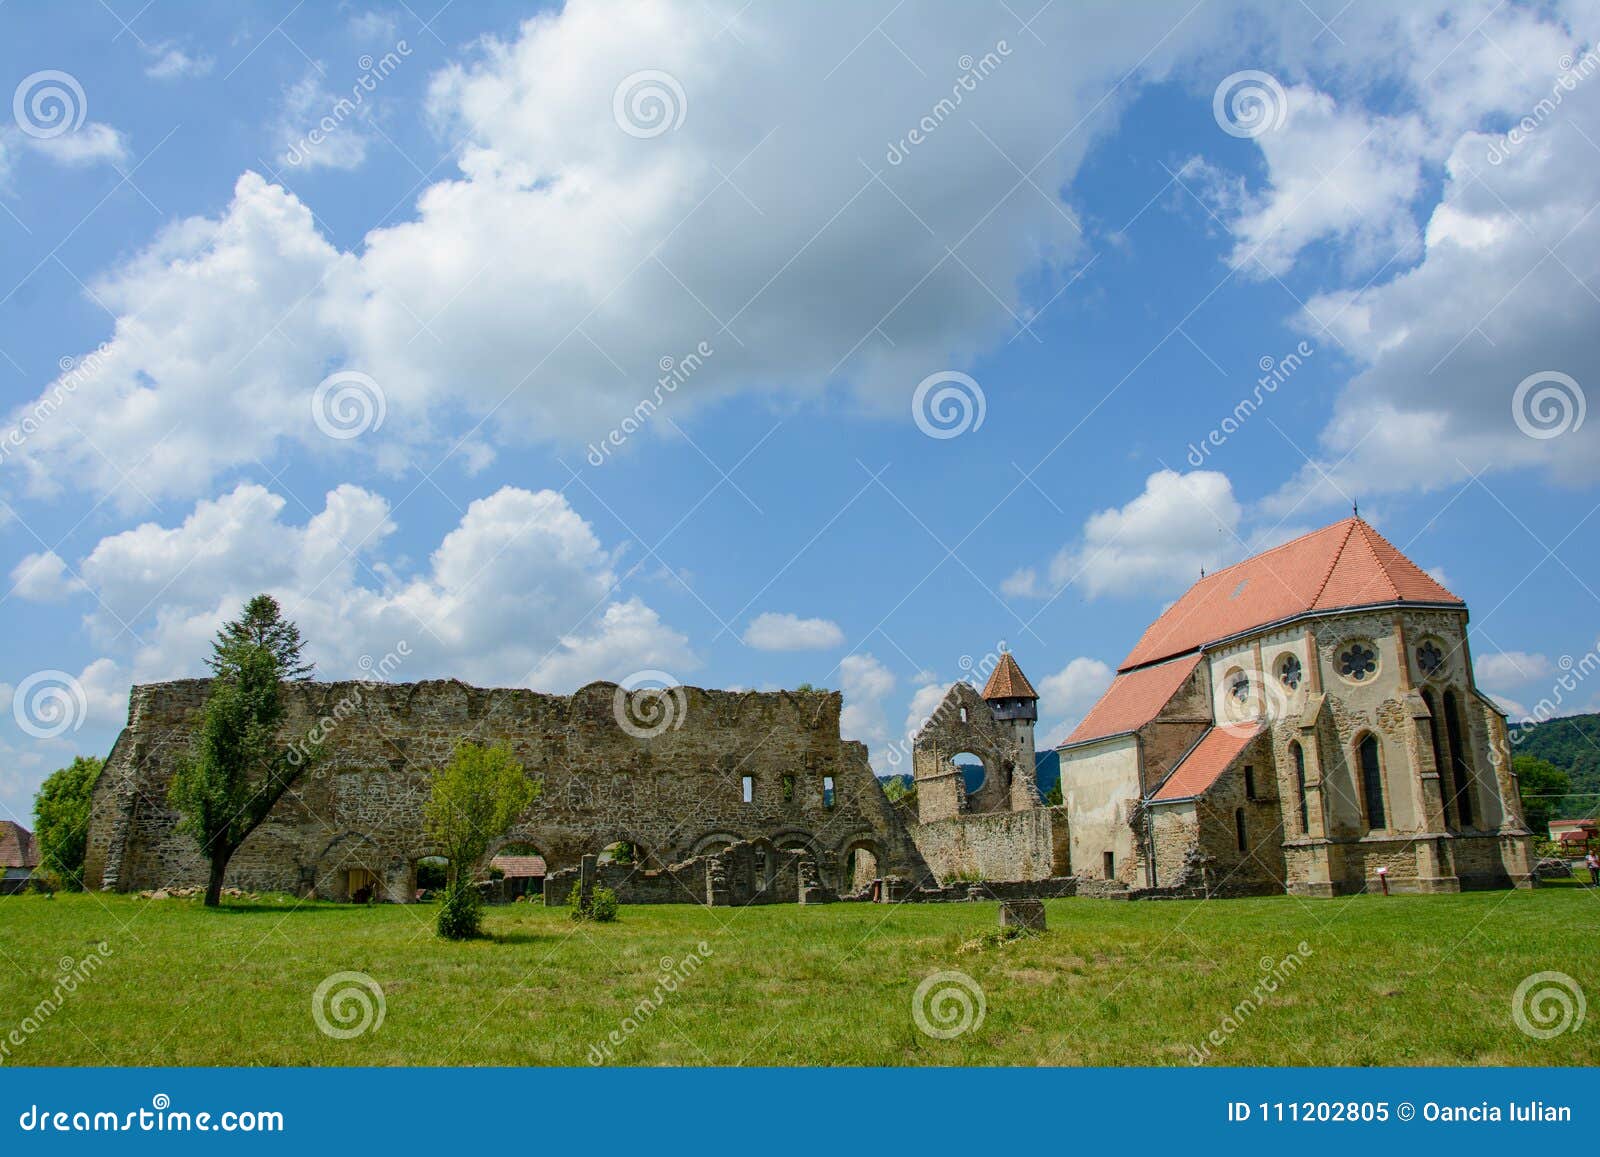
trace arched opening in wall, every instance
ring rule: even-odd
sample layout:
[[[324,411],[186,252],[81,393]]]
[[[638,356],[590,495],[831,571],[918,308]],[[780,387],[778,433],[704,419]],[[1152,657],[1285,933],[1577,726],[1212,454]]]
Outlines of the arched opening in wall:
[[[490,877],[503,880],[502,888],[507,899],[513,900],[541,897],[548,868],[546,859],[537,847],[527,842],[513,842],[501,846],[489,860]]]
[[[980,791],[988,777],[988,771],[982,757],[972,752],[963,751],[952,756],[950,762],[955,770],[961,775],[966,794],[969,798]]]
[[[691,856],[711,855],[725,850],[733,845],[741,837],[729,832],[714,832],[701,837],[693,846],[691,850]]]
[[[369,838],[358,833],[344,833],[329,843],[317,860],[312,886],[315,897],[333,901],[363,904],[385,899],[383,867],[387,859]]]
[[[1446,733],[1449,742],[1455,792],[1454,799],[1461,826],[1470,828],[1474,821],[1473,792],[1473,771],[1465,747],[1459,712],[1459,706],[1453,690],[1446,690],[1444,696],[1444,709]]]
[[[430,855],[419,858],[413,862],[414,900],[421,902],[433,900],[448,884],[449,860],[444,856]]]
[[[876,846],[872,841],[859,841],[846,848],[843,857],[843,881],[847,891],[857,892],[881,877],[880,860]]]
[[[1442,725],[1439,705],[1431,690],[1424,688],[1420,694],[1429,712],[1429,738],[1435,769],[1439,779],[1443,810],[1443,822],[1446,828],[1452,827],[1452,816],[1460,814],[1453,798],[1454,794],[1451,785],[1454,779],[1454,774],[1443,749],[1441,731]]]
[[[1380,830],[1386,828],[1386,809],[1380,748],[1375,736],[1368,732],[1357,741],[1356,753],[1368,830]]]
[[[597,856],[598,863],[609,863],[621,866],[639,866],[642,859],[637,845],[630,841],[614,841],[603,848]]]
[[[1290,752],[1293,763],[1297,795],[1299,832],[1303,835],[1309,834],[1309,820],[1305,755],[1302,746],[1297,740],[1290,743]]]

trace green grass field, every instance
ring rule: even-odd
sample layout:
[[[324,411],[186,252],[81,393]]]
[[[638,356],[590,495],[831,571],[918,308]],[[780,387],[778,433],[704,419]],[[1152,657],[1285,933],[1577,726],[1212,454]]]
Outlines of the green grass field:
[[[1579,1065],[1600,1059],[1594,1020],[1545,1041],[1523,1033],[1512,1020],[1513,993],[1529,974],[1558,970],[1600,994],[1596,955],[1600,894],[1568,885],[1524,892],[1303,902],[1286,897],[1201,903],[1068,900],[1048,904],[1049,932],[1033,939],[962,949],[996,925],[995,904],[792,907],[708,910],[690,906],[627,907],[614,925],[573,924],[564,910],[517,905],[489,910],[486,939],[458,945],[433,938],[430,907],[342,907],[285,900],[204,910],[197,902],[80,895],[0,898],[0,1035],[9,1065],[585,1065],[614,1031],[621,1040],[605,1063],[644,1065],[820,1064],[1183,1065],[1205,1044],[1212,1064]],[[350,1040],[325,1036],[311,1015],[314,990],[339,971],[367,973],[383,990],[383,1022]],[[922,1033],[913,1019],[913,994],[931,972],[960,970],[983,991],[983,1021],[948,1041]],[[55,992],[61,968],[94,952],[102,940],[110,948],[99,967],[42,1018],[37,1007]],[[1233,1022],[1223,1022],[1275,965],[1306,944],[1299,968]],[[653,1006],[663,967],[684,977]],[[692,972],[683,962],[703,941],[710,951]],[[652,1013],[623,1023],[647,999]]]

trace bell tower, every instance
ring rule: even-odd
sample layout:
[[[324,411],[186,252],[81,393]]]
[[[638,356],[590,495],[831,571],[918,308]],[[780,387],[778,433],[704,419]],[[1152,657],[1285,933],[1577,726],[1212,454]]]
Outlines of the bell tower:
[[[1011,654],[1004,651],[981,693],[995,720],[1012,739],[1015,749],[1015,761],[1018,773],[1013,784],[1013,811],[1037,805],[1037,798],[1019,801],[1018,792],[1036,797],[1035,778],[1035,730],[1038,695]]]

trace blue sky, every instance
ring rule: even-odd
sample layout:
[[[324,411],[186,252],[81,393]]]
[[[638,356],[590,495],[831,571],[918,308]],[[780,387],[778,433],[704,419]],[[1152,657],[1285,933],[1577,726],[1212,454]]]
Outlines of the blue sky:
[[[26,819],[38,780],[77,753],[106,753],[125,712],[129,683],[201,674],[207,636],[255,590],[272,590],[307,632],[322,675],[347,678],[399,653],[395,676],[567,690],[594,678],[667,677],[707,686],[835,685],[847,693],[846,731],[884,754],[948,684],[1006,644],[1042,691],[1043,733],[1057,738],[1087,709],[1148,621],[1200,572],[1360,510],[1470,604],[1480,682],[1518,713],[1553,695],[1564,663],[1596,648],[1598,420],[1581,421],[1597,374],[1600,113],[1595,4],[1307,5],[852,5],[806,12],[718,3],[521,5],[30,4],[0,6],[0,62],[15,99],[0,127],[0,390],[4,390],[0,813]],[[915,399],[952,389],[944,425]],[[1563,704],[1592,709],[1600,689],[1577,687]]]

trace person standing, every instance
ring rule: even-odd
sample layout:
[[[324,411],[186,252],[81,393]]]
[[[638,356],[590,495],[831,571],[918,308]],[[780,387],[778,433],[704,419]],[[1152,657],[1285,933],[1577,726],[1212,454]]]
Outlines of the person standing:
[[[1590,874],[1592,886],[1600,886],[1600,857],[1593,849],[1586,854],[1585,862]]]

